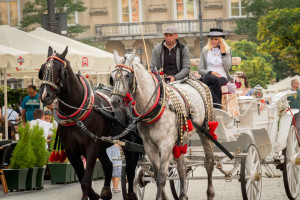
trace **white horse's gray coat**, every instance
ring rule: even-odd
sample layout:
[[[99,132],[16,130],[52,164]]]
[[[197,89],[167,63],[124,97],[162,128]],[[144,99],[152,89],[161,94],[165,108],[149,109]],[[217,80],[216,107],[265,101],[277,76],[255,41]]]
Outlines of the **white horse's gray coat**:
[[[157,191],[156,200],[168,199],[165,194],[164,189],[166,182],[166,178],[170,160],[173,158],[172,151],[178,137],[177,122],[177,118],[176,114],[173,110],[171,100],[169,100],[164,113],[158,121],[152,124],[147,125],[139,123],[138,126],[138,130],[143,140],[146,153],[153,165],[156,179]],[[135,50],[130,58],[123,63],[133,69],[137,84],[137,88],[133,96],[136,103],[135,107],[137,112],[140,113],[144,110],[156,88],[156,83],[151,74],[147,72],[141,64],[137,63],[132,63],[135,54]],[[197,90],[187,84],[175,83],[174,85],[186,93],[195,112],[195,116],[193,121],[200,125],[202,125],[205,119],[205,104]],[[201,133],[198,133],[201,138],[206,157],[205,161],[205,165],[208,175],[208,180],[207,199],[213,199],[214,195],[214,192],[212,184],[212,173],[214,165],[212,147],[212,142],[205,136]],[[177,168],[179,173],[181,185],[179,199],[186,200],[187,196],[185,192],[186,168],[183,154],[179,159],[175,159],[177,162]],[[120,84],[125,84],[119,88],[119,91],[126,93],[130,91],[130,84],[132,76],[128,76],[133,72],[125,68],[122,68],[123,80]],[[112,95],[112,104],[115,108],[119,108],[121,106],[126,106],[123,102],[123,97]],[[191,132],[186,132],[184,138],[185,144],[190,136],[197,131],[195,129]],[[122,62],[115,50],[115,60],[118,65]],[[154,103],[156,96],[152,100],[146,111],[150,109]],[[185,107],[182,99],[178,93],[176,93],[182,104],[183,108]],[[111,74],[114,81],[116,81],[115,77],[116,71]]]

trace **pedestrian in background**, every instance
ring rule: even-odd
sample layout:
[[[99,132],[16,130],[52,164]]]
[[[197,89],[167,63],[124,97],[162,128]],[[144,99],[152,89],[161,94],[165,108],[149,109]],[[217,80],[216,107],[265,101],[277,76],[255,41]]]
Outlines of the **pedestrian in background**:
[[[118,187],[119,182],[120,180],[122,169],[122,161],[120,160],[116,160],[113,158],[118,158],[120,157],[121,147],[118,145],[116,144],[106,149],[107,154],[113,165],[112,180],[113,185],[112,192],[117,193],[121,192]],[[119,166],[116,166],[117,165]]]
[[[21,115],[23,124],[25,127],[26,122],[29,121],[34,120],[33,112],[37,109],[41,108],[40,107],[39,96],[37,92],[37,89],[35,85],[30,85],[29,87],[28,85],[27,91],[28,95],[24,97],[24,98],[21,105],[22,109],[22,111]]]

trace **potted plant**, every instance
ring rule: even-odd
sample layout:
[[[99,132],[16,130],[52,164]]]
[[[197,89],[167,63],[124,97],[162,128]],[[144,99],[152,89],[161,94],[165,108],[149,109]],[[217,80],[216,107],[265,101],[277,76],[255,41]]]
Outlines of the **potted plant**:
[[[63,183],[63,184],[70,183],[74,181],[74,171],[72,165],[66,161],[61,162],[60,155],[60,144],[59,140],[56,136],[56,130],[53,130],[53,134],[52,137],[56,139],[52,141],[51,146],[51,150],[53,150],[50,156],[49,157],[48,164],[47,164],[49,168],[51,178],[51,182],[52,184],[56,184]]]
[[[36,159],[35,167],[37,171],[36,173],[36,177],[32,177],[32,183],[35,179],[35,187],[34,184],[32,185],[33,189],[34,187],[38,189],[43,189],[44,185],[44,177],[46,166],[48,154],[48,152],[46,148],[46,141],[44,136],[44,132],[43,128],[42,128],[37,125],[36,125],[31,129],[32,135],[32,144]]]
[[[7,183],[8,189],[11,191],[16,190],[18,191],[27,189],[26,188],[26,180],[28,172],[28,168],[33,168],[36,161],[31,142],[31,137],[29,132],[30,128],[30,126],[28,122],[25,127],[20,126],[18,127],[18,131],[20,135],[20,139],[14,150],[12,154],[10,169],[5,169],[3,170],[6,177],[10,177],[7,179]]]

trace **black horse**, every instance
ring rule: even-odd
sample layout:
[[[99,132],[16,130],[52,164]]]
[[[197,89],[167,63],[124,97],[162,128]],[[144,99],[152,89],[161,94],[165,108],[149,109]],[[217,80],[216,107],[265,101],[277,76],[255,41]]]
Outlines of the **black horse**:
[[[89,83],[84,78],[79,75],[75,75],[69,63],[65,58],[67,54],[68,46],[62,54],[54,53],[51,47],[49,47],[47,62],[41,66],[39,73],[39,77],[42,81],[39,96],[44,105],[51,105],[57,98],[57,103],[54,112],[56,119],[59,123],[57,132],[64,147],[68,158],[75,170],[80,181],[83,195],[82,200],[92,199],[93,200],[101,198],[104,199],[111,199],[112,195],[110,187],[112,176],[112,164],[107,155],[105,149],[112,145],[101,140],[101,136],[114,136],[120,134],[122,129],[116,126],[112,123],[112,119],[98,111],[110,110],[108,115],[112,115],[109,101],[111,91],[106,87],[100,90],[100,95],[93,91]],[[125,170],[128,178],[128,193],[126,199],[135,200],[138,199],[133,191],[133,182],[137,161],[140,154],[124,150],[126,161],[126,166]],[[97,157],[101,162],[105,175],[105,181],[100,196],[94,191],[91,185],[91,178]],[[86,159],[86,168],[85,170],[81,159],[82,154]],[[119,115],[117,119],[122,119],[123,113],[113,113]]]

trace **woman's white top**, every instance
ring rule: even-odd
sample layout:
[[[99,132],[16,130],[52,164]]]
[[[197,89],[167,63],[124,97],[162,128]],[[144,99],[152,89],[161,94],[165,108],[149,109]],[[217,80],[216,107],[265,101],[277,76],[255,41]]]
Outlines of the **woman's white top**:
[[[221,52],[219,48],[212,48],[212,50],[210,51],[208,51],[207,58],[207,70],[210,71],[219,73],[221,76],[226,78],[227,80],[227,76],[223,66],[221,55]]]

